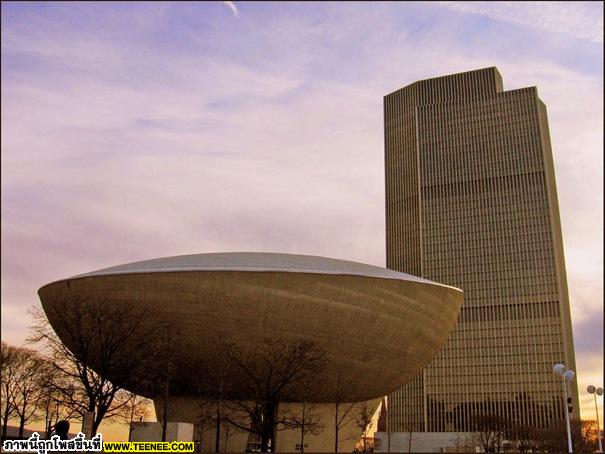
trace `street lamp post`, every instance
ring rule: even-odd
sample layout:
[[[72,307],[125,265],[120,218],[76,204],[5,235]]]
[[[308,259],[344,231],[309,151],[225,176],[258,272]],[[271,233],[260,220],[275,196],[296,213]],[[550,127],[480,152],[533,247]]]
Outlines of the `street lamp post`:
[[[567,406],[568,399],[567,386],[567,382],[571,381],[574,377],[575,373],[562,364],[556,364],[553,368],[553,372],[557,375],[561,376],[564,390],[565,406]],[[567,429],[568,448],[568,452],[571,453],[573,452],[573,448],[571,436],[570,424],[569,413],[569,409],[565,408],[566,425]]]
[[[589,393],[594,395],[595,406],[597,427],[597,436],[599,449],[598,453],[603,453],[601,437],[601,432],[599,420],[599,414],[597,400],[597,395],[599,396],[603,395],[603,388],[596,388],[592,385],[587,386],[587,390]]]

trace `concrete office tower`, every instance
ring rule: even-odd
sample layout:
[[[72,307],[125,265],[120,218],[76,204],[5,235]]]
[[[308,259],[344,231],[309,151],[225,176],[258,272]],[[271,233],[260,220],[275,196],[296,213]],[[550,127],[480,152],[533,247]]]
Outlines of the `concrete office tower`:
[[[463,289],[466,298],[456,328],[436,359],[414,380],[389,396],[390,432],[471,432],[473,415],[497,414],[524,425],[543,427],[564,416],[563,383],[552,372],[553,365],[559,361],[576,370],[560,222],[546,108],[534,87],[504,91],[500,74],[495,67],[416,82],[384,97],[387,267]],[[569,385],[573,403],[573,417],[579,417],[577,385],[575,380]]]

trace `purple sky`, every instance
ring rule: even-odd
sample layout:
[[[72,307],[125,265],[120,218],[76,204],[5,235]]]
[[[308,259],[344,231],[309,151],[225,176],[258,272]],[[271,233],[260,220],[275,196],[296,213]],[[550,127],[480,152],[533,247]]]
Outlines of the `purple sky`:
[[[415,80],[496,65],[507,89],[536,85],[548,109],[559,195],[577,354],[578,380],[586,417],[594,415],[585,385],[603,385],[603,5],[599,3],[500,2],[366,3],[16,3],[2,2],[2,340],[22,344],[29,328],[28,306],[39,304],[36,289],[53,280],[126,262],[171,255],[221,251],[271,251],[321,255],[385,266],[382,96]]]

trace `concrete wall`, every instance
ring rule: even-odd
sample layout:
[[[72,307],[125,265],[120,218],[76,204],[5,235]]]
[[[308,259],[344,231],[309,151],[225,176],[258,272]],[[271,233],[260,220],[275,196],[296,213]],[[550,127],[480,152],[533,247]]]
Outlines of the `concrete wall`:
[[[466,453],[473,452],[482,452],[477,438],[474,433],[456,432],[395,432],[391,434],[390,452],[421,452],[425,453],[434,452]],[[387,432],[376,432],[374,436],[376,445],[374,451],[377,452],[389,452]]]
[[[134,422],[131,427],[130,441],[162,441],[162,425],[158,422]],[[193,431],[194,427],[192,423],[169,422],[166,431],[166,441],[193,441]]]
[[[320,423],[323,427],[321,431],[318,435],[314,435],[308,434],[304,436],[305,452],[334,452],[335,448],[335,404],[306,404],[321,418]],[[338,452],[352,452],[357,442],[361,439],[362,431],[357,425],[355,418],[348,424],[339,429],[339,439]],[[277,435],[277,452],[297,452],[301,442],[301,433],[300,429],[280,431]],[[288,411],[295,415],[301,415],[302,404],[286,403],[281,406],[280,413]],[[371,414],[374,414],[382,399],[375,399],[367,402]],[[341,404],[339,411],[340,415],[349,408],[352,404]],[[353,414],[356,410],[352,410],[349,414]]]
[[[193,441],[201,441],[201,452],[215,452],[216,425],[210,421],[200,425],[200,419],[204,406],[214,405],[201,399],[179,398],[171,398],[169,402],[168,419],[184,421],[194,424]],[[322,427],[321,431],[316,435],[308,434],[304,435],[305,452],[334,452],[335,444],[335,403],[322,403],[320,404],[306,404],[308,409],[318,416],[318,420]],[[245,452],[247,443],[253,441],[253,437],[247,432],[240,430],[224,422],[221,426],[219,452]],[[361,438],[361,429],[356,425],[355,410],[350,410],[350,422],[339,429],[339,452],[352,452],[356,444]],[[300,429],[287,429],[276,432],[276,452],[296,452],[301,440]],[[301,413],[302,403],[280,403],[278,417],[285,415],[299,417]],[[374,414],[380,403],[381,399],[376,399],[360,403],[342,403],[339,407],[339,416],[353,405],[357,407],[366,403],[371,414]],[[155,401],[156,415],[163,415],[162,400]]]

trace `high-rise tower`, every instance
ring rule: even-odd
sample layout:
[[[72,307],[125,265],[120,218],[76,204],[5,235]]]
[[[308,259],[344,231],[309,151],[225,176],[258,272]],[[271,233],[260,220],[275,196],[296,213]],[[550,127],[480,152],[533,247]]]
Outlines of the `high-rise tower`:
[[[494,67],[415,82],[384,97],[387,267],[461,288],[466,294],[458,325],[440,354],[414,381],[389,396],[390,425],[393,432],[471,431],[473,416],[491,414],[503,416],[519,424],[543,427],[564,416],[562,381],[551,372],[554,364],[560,361],[575,370],[575,364],[567,284],[553,163],[546,110],[534,87],[503,91],[501,75]],[[574,408],[572,417],[579,417],[576,381],[569,384]]]

